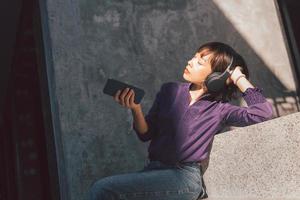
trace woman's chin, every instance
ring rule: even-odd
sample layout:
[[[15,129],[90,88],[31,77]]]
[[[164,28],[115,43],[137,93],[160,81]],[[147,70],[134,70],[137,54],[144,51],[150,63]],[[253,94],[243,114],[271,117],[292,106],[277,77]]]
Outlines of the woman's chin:
[[[182,76],[185,81],[190,82],[190,81],[183,73],[183,76]]]
[[[188,81],[189,81],[188,77],[187,77],[186,73],[182,73],[184,74],[182,75],[185,80]]]

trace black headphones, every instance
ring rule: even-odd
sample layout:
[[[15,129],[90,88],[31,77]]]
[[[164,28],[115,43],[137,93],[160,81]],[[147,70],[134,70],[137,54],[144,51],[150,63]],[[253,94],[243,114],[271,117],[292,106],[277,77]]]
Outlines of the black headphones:
[[[233,56],[231,56],[231,60],[230,63],[227,68],[224,72],[214,72],[209,75],[208,76],[205,81],[205,84],[208,90],[208,92],[213,93],[219,93],[224,87],[226,83],[226,80],[230,77],[232,72],[230,74],[230,68],[232,67],[233,61]]]

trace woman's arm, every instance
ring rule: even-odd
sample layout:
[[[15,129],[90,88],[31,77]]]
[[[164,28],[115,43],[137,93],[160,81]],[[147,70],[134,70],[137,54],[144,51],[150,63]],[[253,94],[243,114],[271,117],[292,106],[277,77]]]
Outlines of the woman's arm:
[[[159,107],[159,103],[161,98],[162,90],[164,84],[160,87],[160,91],[156,94],[156,97],[149,111],[146,115],[145,118],[142,111],[141,106],[139,106],[134,109],[132,109],[133,118],[134,120],[132,126],[140,140],[144,142],[151,140],[156,133],[157,131],[158,115]]]
[[[241,67],[236,67],[232,73],[230,79],[235,83],[242,93],[243,93],[249,88],[254,88],[254,86],[247,80],[245,76],[241,71]]]
[[[273,113],[272,104],[266,100],[262,93],[262,89],[254,86],[244,77],[240,77],[242,73],[239,68],[236,68],[232,74],[230,78],[235,83],[242,93],[242,96],[246,102],[248,107],[242,107],[233,105],[229,103],[224,103],[222,109],[221,113],[224,121],[226,125],[232,126],[236,126],[240,127],[250,125],[261,122],[265,121],[273,117]]]
[[[125,90],[120,90],[115,94],[114,98],[118,103],[124,107],[129,108],[131,109],[133,117],[133,123],[132,125],[134,130],[141,141],[145,142],[151,139],[157,130],[157,117],[159,100],[160,94],[162,92],[158,92],[155,100],[147,115],[144,117],[141,106],[140,104],[135,104],[134,101],[135,95],[133,90],[128,88],[123,89]]]
[[[136,108],[131,109],[133,117],[133,121],[134,121],[133,125],[134,129],[140,133],[141,134],[145,134],[148,130],[148,126],[144,117],[144,115],[142,111],[142,109],[139,103],[139,106]]]

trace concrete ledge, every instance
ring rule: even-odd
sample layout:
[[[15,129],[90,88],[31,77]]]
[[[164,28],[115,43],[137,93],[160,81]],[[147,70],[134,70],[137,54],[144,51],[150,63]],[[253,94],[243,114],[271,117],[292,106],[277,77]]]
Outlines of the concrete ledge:
[[[231,131],[225,132],[216,136],[214,142],[211,154],[209,166],[204,176],[204,179],[208,190],[209,200],[223,199],[229,199],[233,200],[242,199],[256,200],[279,199],[287,199],[300,200],[300,112],[292,114],[250,126],[237,128]]]

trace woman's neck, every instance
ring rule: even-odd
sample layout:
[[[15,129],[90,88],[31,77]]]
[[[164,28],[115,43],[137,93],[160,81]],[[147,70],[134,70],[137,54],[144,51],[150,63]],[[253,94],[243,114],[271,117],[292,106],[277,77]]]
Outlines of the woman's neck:
[[[198,91],[202,89],[202,87],[203,86],[199,85],[192,83],[189,89],[191,90],[189,91]]]
[[[195,101],[201,97],[205,92],[204,88],[201,87],[201,86],[193,84],[191,84],[191,87],[189,89],[190,97],[190,101]]]
[[[198,93],[202,93],[202,94],[206,92],[206,91],[205,87],[200,86],[202,85],[197,85],[193,83],[192,83],[189,88],[189,91],[195,93],[195,94]]]

